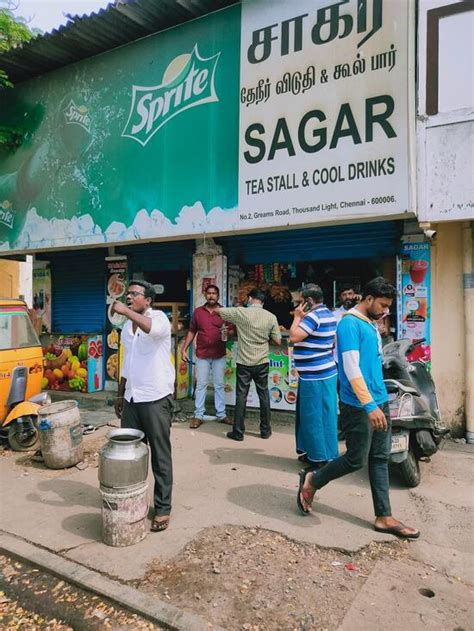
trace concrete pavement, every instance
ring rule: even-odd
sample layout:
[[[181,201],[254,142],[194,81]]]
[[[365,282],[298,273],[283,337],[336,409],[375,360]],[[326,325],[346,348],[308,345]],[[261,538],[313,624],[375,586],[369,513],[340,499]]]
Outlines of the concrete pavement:
[[[229,524],[267,528],[297,540],[352,551],[358,550],[373,541],[390,541],[392,537],[375,533],[372,528],[372,504],[366,471],[336,481],[318,493],[314,513],[308,517],[302,517],[296,512],[295,503],[300,465],[295,458],[293,428],[288,425],[275,425],[271,440],[261,440],[256,425],[251,423],[244,442],[236,443],[225,438],[226,426],[210,422],[193,431],[184,423],[173,424],[174,484],[172,523],[166,532],[149,534],[145,540],[129,548],[112,548],[101,543],[101,519],[97,472],[94,462],[87,468],[53,471],[31,462],[28,456],[9,453],[0,458],[2,505],[0,524],[2,530],[120,581],[142,578],[151,559],[165,560],[174,556],[205,527]],[[472,547],[474,497],[471,492],[474,452],[471,446],[448,442],[444,450],[434,456],[432,463],[423,465],[423,482],[417,489],[407,490],[394,480],[391,495],[394,515],[406,523],[421,528],[422,538],[409,546],[412,556],[464,581],[474,583],[474,558]],[[82,423],[115,422],[111,407],[95,411],[81,410]],[[97,450],[104,441],[109,428],[103,427],[85,438],[86,444]]]

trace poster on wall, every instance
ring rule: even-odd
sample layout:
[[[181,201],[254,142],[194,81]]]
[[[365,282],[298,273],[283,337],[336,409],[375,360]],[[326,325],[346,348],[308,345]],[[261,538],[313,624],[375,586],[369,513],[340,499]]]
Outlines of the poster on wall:
[[[414,142],[414,114],[409,115],[414,91],[414,3],[383,0],[300,0],[296,2],[273,2],[266,0],[242,0],[240,88],[239,215],[240,229],[321,222],[385,215],[398,215],[413,209],[411,188],[412,168],[410,149]]]
[[[182,353],[182,344],[180,339],[177,344],[175,342],[175,354],[173,358],[173,362],[175,366],[176,373],[175,396],[177,400],[185,399],[189,396],[190,384],[190,369],[189,364],[183,360]]]
[[[288,347],[280,350],[270,349],[269,358],[269,373],[268,384],[270,399],[271,409],[296,411],[296,406],[298,383],[298,375],[294,363],[292,349]],[[235,405],[236,387],[236,373],[237,369],[236,360],[238,349],[238,341],[228,341],[226,347],[226,366],[224,376],[224,388],[226,404]],[[247,400],[247,407],[259,407],[259,401],[255,386],[252,381]]]
[[[414,340],[424,339],[423,344],[416,346],[408,358],[411,362],[419,358],[430,363],[431,355],[430,320],[431,316],[431,268],[430,243],[421,241],[410,241],[403,244],[398,267],[399,277],[398,337]]]
[[[239,299],[239,293],[241,278],[243,274],[239,265],[232,265],[228,267],[228,301],[226,306],[234,307],[236,306],[240,306]]]
[[[67,392],[95,392],[103,389],[103,382],[104,364],[102,335],[41,335],[41,342],[43,349],[44,375],[42,385],[43,389],[57,390]]]
[[[227,257],[220,254],[193,254],[193,308],[201,306],[205,303],[205,291],[209,285],[216,285],[220,290],[219,300],[220,304],[226,305],[227,297]]]
[[[38,333],[51,333],[51,272],[49,267],[33,268],[32,286],[33,302],[33,310],[36,323],[36,329]]]
[[[115,313],[111,314],[113,302],[117,300],[125,303],[125,296],[128,284],[128,262],[126,256],[106,257],[106,307],[107,311],[106,322],[106,350],[105,354],[106,368],[106,388],[114,389],[119,378],[120,366],[120,336],[121,330],[126,321],[125,317]]]

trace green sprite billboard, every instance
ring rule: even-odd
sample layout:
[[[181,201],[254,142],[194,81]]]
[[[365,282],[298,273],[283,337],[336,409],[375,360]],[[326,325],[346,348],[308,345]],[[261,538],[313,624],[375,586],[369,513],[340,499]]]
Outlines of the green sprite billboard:
[[[0,124],[27,128],[24,140],[18,149],[0,155],[0,251],[19,251],[135,241],[233,230],[237,222],[239,89],[240,10],[238,5],[32,80],[0,94]]]

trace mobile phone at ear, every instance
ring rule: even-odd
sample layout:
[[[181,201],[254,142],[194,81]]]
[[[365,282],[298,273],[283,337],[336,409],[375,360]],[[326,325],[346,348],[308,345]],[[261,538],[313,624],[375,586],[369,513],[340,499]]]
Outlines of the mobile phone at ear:
[[[305,302],[303,306],[303,310],[305,313],[310,311],[312,307],[312,304],[309,302]]]

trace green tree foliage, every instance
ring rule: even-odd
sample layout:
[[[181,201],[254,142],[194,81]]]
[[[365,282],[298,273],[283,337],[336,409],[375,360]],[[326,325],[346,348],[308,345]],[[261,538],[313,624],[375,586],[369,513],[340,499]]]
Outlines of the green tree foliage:
[[[5,52],[22,44],[31,40],[35,35],[28,26],[24,18],[14,16],[13,11],[17,9],[19,5],[10,0],[0,0],[0,53]],[[23,134],[20,128],[5,127],[0,124],[0,147],[4,146],[17,147],[21,142]],[[0,89],[5,88],[14,87],[4,70],[0,67]]]
[[[0,0],[0,52],[3,52],[29,41],[34,35],[26,23],[24,18],[15,17],[12,11],[19,7],[14,4],[13,0]],[[12,87],[12,84],[9,80],[5,72],[0,68],[0,87]]]

